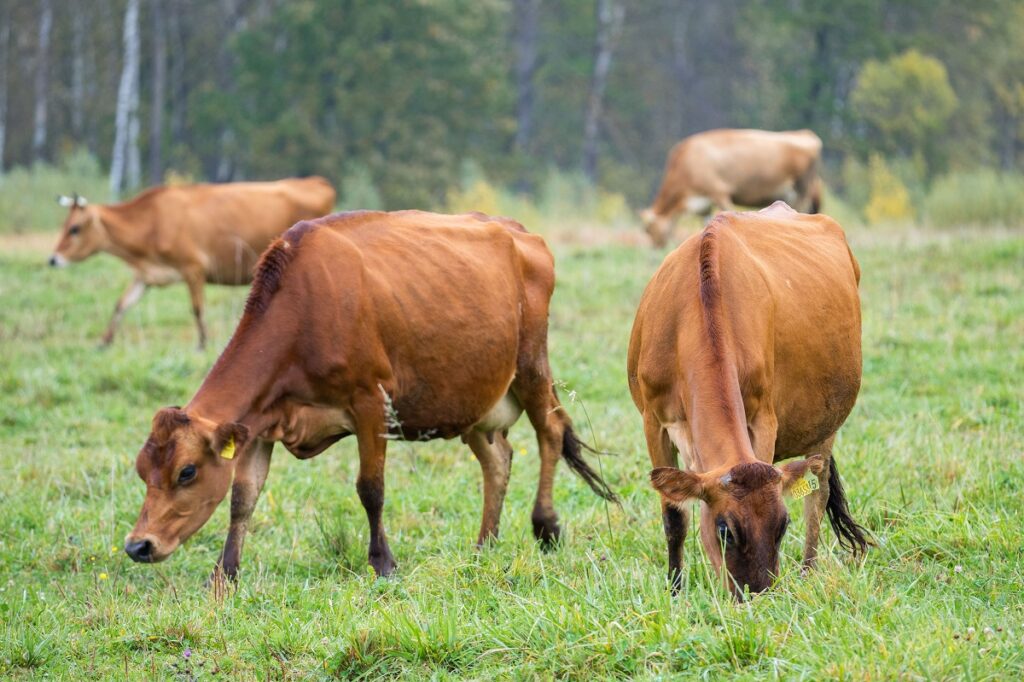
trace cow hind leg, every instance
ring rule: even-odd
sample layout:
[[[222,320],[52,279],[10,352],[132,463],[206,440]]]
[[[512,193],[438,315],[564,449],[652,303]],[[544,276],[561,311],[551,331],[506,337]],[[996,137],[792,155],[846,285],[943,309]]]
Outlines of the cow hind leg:
[[[498,537],[500,518],[510,476],[512,449],[504,433],[492,433],[490,441],[487,433],[471,431],[465,435],[465,440],[479,461],[483,477],[483,510],[480,530],[476,546],[481,547],[488,541]]]
[[[231,489],[230,522],[227,538],[211,580],[216,581],[221,573],[231,580],[236,579],[245,537],[250,519],[266,479],[269,468],[273,445],[272,441],[257,440],[254,445],[245,452],[240,454],[235,468],[233,484]]]
[[[387,432],[382,419],[384,411],[381,405],[380,410],[380,418],[358,425],[357,435],[360,463],[356,486],[359,497],[367,515],[370,535],[369,540],[368,561],[378,575],[385,577],[390,575],[396,567],[396,563],[388,545],[382,519],[384,499],[384,473],[387,441],[381,435]]]

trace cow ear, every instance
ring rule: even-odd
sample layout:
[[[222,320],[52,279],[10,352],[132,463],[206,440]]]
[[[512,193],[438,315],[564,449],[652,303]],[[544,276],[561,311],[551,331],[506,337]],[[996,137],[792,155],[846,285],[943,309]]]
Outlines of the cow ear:
[[[89,204],[86,198],[82,196],[77,196],[75,200],[75,205],[80,208],[84,208]]]
[[[810,456],[805,459],[789,461],[778,467],[782,475],[782,488],[784,493],[788,493],[793,486],[803,479],[808,470],[817,476],[823,471],[825,462],[821,455],[816,454]]]
[[[215,430],[211,442],[211,447],[214,453],[225,459],[233,459],[237,453],[243,448],[249,436],[249,429],[242,424],[232,422],[219,425]]]
[[[672,467],[660,467],[652,470],[650,475],[652,486],[668,501],[675,504],[681,504],[693,499],[702,499],[706,493],[702,478],[697,474],[689,471],[685,471]]]
[[[58,195],[57,200],[59,205],[66,208],[72,206],[75,202],[75,200],[68,196],[64,195]]]

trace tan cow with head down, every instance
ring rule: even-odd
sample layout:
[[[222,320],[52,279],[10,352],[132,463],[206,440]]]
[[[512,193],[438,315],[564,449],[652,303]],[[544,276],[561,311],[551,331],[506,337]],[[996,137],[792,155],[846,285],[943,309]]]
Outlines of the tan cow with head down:
[[[206,331],[202,316],[204,283],[238,285],[251,283],[253,269],[261,253],[274,239],[297,221],[327,215],[333,208],[336,190],[321,176],[272,182],[183,185],[150,188],[128,202],[106,205],[89,204],[82,196],[60,197],[61,204],[70,207],[59,242],[49,261],[51,266],[63,266],[105,251],[123,260],[134,270],[134,279],[118,301],[102,342],[108,346],[125,311],[139,301],[148,286],[162,286],[182,280],[188,285],[201,348],[205,345]]]
[[[389,575],[395,566],[382,523],[385,453],[389,439],[419,440],[460,437],[478,458],[483,474],[483,516],[477,543],[496,536],[511,467],[512,450],[506,434],[524,410],[537,435],[541,465],[540,481],[532,517],[534,536],[550,546],[560,535],[552,498],[555,467],[560,456],[604,498],[615,497],[583,458],[569,418],[556,397],[547,355],[548,304],[554,287],[553,258],[543,239],[510,220],[477,214],[456,216],[404,211],[343,213],[294,225],[263,254],[244,314],[231,341],[188,406],[159,410],[135,465],[148,490],[137,524],[126,540],[125,550],[136,562],[162,561],[204,524],[231,487],[231,526],[219,565],[229,577],[237,573],[246,527],[266,477],[273,443],[279,441],[299,459],[312,458],[343,437],[356,435],[359,459],[357,490],[370,524],[369,561],[379,575]]]
[[[714,210],[732,210],[735,204],[754,207],[767,206],[777,200],[785,201],[801,212],[818,213],[821,203],[818,169],[822,147],[821,139],[810,130],[779,132],[744,129],[718,129],[695,134],[680,141],[669,153],[661,186],[653,204],[641,214],[645,228],[657,247],[665,246],[678,215],[685,213],[708,215]]]
[[[799,214],[781,202],[757,213],[722,213],[668,256],[642,295],[628,350],[628,380],[633,399],[642,416],[655,487],[661,494],[670,578],[678,588],[690,502],[701,502],[701,541],[716,570],[737,596],[766,589],[778,573],[778,549],[789,522],[782,494],[795,488],[811,493],[804,506],[806,529],[803,562],[807,568],[815,563],[821,517],[826,511],[839,541],[859,552],[868,544],[863,529],[851,519],[832,450],[835,434],[854,406],[861,380],[861,323],[858,290],[860,272],[839,225],[826,216]],[[798,458],[776,467],[774,461]]]

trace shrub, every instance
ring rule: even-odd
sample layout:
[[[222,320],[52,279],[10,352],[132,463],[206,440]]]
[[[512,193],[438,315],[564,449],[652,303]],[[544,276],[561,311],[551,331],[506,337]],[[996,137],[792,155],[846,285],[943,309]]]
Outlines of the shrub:
[[[870,191],[869,200],[864,210],[865,218],[872,224],[907,220],[914,218],[914,211],[909,192],[906,186],[892,170],[883,157],[879,155],[872,155],[868,168],[868,174]]]
[[[109,196],[107,179],[95,157],[83,149],[79,149],[67,156],[59,166],[38,163],[30,167],[18,167],[10,170],[0,177],[0,233],[16,233],[32,231],[56,231],[63,222],[67,209],[60,207],[55,199],[60,195],[76,192],[95,202],[105,202]]]
[[[934,184],[925,202],[925,217],[929,224],[939,227],[948,227],[962,225],[998,224],[1008,226],[1019,226],[1024,224],[1024,175],[1017,173],[1002,173],[989,169],[979,169],[975,171],[950,173],[938,179]]]

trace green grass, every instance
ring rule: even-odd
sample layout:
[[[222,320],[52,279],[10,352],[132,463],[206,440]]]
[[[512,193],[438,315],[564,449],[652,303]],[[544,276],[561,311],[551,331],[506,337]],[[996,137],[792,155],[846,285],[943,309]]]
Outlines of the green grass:
[[[784,542],[784,574],[775,590],[740,606],[717,590],[693,533],[687,543],[684,591],[674,599],[666,591],[663,537],[639,422],[625,385],[624,356],[635,303],[663,254],[613,244],[556,248],[559,282],[552,311],[551,344],[554,373],[578,398],[569,408],[585,438],[620,455],[601,460],[605,476],[624,498],[623,508],[607,508],[562,466],[555,498],[567,535],[561,550],[545,555],[531,541],[529,518],[538,468],[532,432],[523,420],[510,434],[517,451],[499,544],[480,553],[473,551],[481,504],[479,465],[459,441],[391,446],[385,519],[400,570],[393,580],[374,580],[365,564],[366,523],[353,486],[357,459],[353,442],[341,442],[313,461],[300,462],[279,449],[248,540],[240,588],[219,604],[204,584],[227,530],[227,505],[168,562],[155,566],[133,565],[119,550],[144,495],[132,465],[157,407],[186,402],[225,343],[244,303],[244,289],[208,288],[212,350],[198,353],[186,293],[180,286],[152,292],[126,317],[122,335],[107,352],[94,348],[128,271],[108,256],[59,272],[42,267],[46,239],[30,248],[8,238],[0,256],[0,677],[82,679],[454,678],[951,679],[1019,679],[1024,673],[1023,527],[1024,451],[1021,387],[1024,379],[1024,237],[1020,232],[898,233],[878,230],[851,235],[863,269],[865,376],[859,404],[841,432],[837,452],[854,515],[882,541],[860,564],[838,551],[828,530],[820,570],[802,579],[797,569],[803,527],[799,501],[792,504],[794,523]]]

